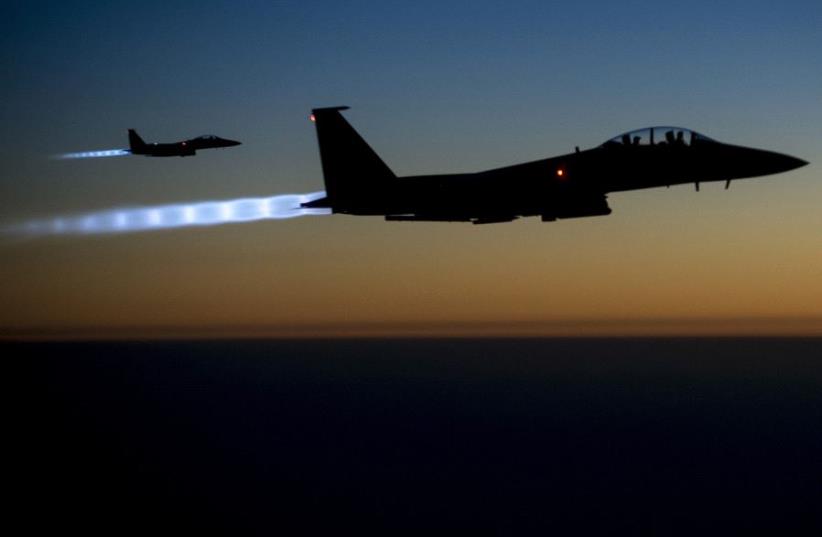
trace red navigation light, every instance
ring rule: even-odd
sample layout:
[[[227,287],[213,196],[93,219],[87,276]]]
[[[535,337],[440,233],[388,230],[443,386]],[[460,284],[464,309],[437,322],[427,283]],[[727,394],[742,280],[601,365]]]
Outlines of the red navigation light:
[[[556,172],[556,174],[559,178],[563,178],[565,174],[564,170],[562,168],[558,168]]]
[[[309,117],[309,118],[311,122],[315,122],[316,120],[316,118],[314,114],[311,114]]]

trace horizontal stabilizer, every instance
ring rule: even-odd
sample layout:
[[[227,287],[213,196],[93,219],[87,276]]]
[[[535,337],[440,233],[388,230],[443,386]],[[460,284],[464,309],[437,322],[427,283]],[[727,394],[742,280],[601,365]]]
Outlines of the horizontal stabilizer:
[[[322,198],[303,203],[299,206],[305,208],[331,208],[332,206],[330,201],[328,197],[322,197]]]

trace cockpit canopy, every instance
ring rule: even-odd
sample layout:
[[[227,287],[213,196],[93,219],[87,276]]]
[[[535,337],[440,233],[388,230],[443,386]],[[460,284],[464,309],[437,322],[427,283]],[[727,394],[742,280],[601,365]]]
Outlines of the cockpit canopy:
[[[207,135],[202,135],[198,137],[198,139],[205,140],[217,140],[218,138],[217,136],[210,134],[205,134]]]
[[[655,126],[628,132],[615,137],[602,144],[603,147],[620,146],[646,146],[653,145],[690,146],[705,143],[718,143],[714,140],[694,131],[685,128],[669,126]]]

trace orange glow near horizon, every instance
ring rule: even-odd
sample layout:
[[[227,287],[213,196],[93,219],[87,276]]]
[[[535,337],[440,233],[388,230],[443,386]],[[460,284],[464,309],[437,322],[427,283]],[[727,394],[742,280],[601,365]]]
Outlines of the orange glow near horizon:
[[[685,187],[610,196],[614,216],[543,223],[533,219],[486,227],[451,224],[392,224],[377,218],[343,216],[131,235],[127,237],[57,238],[17,244],[0,269],[2,303],[10,305],[0,311],[1,334],[128,335],[170,335],[260,337],[421,336],[819,335],[822,316],[822,238],[807,232],[807,221],[783,218],[784,205],[773,197],[756,200],[749,195],[762,186],[741,184],[730,198],[718,183],[697,194]]]

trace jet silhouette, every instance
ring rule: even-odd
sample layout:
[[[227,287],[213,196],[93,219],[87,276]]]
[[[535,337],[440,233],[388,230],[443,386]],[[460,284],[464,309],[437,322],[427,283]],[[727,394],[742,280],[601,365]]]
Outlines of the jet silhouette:
[[[194,156],[197,150],[204,149],[230,147],[239,145],[242,143],[237,141],[221,138],[214,135],[205,135],[179,142],[173,143],[154,143],[146,144],[134,129],[128,129],[129,139],[130,153],[136,155],[152,156],[156,157],[179,156]]]
[[[520,217],[539,216],[544,221],[611,214],[606,198],[608,193],[689,183],[694,183],[698,191],[700,182],[724,181],[727,189],[732,180],[785,172],[806,165],[805,161],[775,152],[721,143],[691,130],[678,127],[651,127],[619,135],[594,148],[550,158],[475,173],[397,177],[340,113],[348,106],[312,109],[311,119],[315,122],[327,196],[301,205],[306,208],[329,208],[335,213],[358,215],[379,215],[390,221],[458,221],[479,224],[513,221]]]

